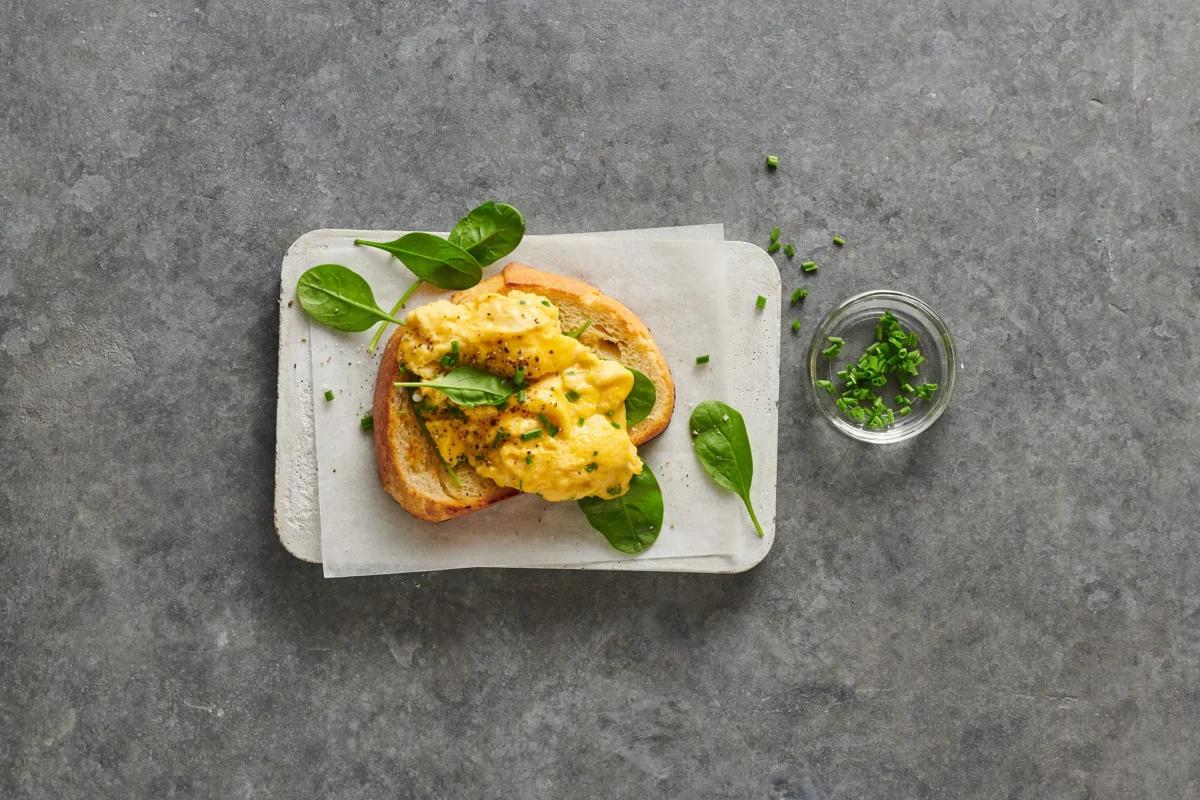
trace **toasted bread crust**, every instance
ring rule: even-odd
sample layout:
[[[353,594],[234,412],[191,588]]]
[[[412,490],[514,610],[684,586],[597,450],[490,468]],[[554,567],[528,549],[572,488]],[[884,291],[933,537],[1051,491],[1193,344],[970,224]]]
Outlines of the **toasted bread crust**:
[[[405,379],[399,373],[398,349],[403,330],[398,328],[390,338],[381,362],[375,390],[373,408],[373,432],[378,474],[382,487],[409,512],[418,518],[433,522],[444,521],[477,510],[516,494],[516,490],[498,486],[488,481],[490,491],[474,496],[459,496],[430,444],[416,426],[415,413],[408,392],[394,386],[394,382]],[[423,471],[434,478],[423,482],[413,480],[416,471]]]
[[[443,521],[478,510],[519,493],[514,489],[500,487],[463,466],[458,470],[463,485],[456,486],[450,479],[432,445],[419,430],[408,393],[392,384],[402,378],[397,353],[404,328],[397,328],[390,338],[381,360],[375,391],[373,409],[375,454],[380,482],[384,489],[414,516],[427,521]],[[541,271],[524,264],[511,263],[500,273],[467,290],[456,293],[450,299],[456,303],[485,292],[503,293],[515,289],[541,294],[558,305],[605,319],[603,331],[589,329],[579,340],[595,349],[613,345],[622,353],[636,353],[643,371],[656,383],[657,401],[650,415],[631,429],[629,438],[639,447],[662,432],[669,424],[674,408],[675,392],[668,365],[643,322],[624,305],[582,281]]]

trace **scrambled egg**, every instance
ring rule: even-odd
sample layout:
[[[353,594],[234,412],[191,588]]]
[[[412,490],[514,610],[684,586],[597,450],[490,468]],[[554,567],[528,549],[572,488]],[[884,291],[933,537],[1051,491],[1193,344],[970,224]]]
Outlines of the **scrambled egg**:
[[[600,359],[591,349],[561,332],[558,308],[539,295],[516,291],[506,295],[486,293],[457,304],[442,300],[418,308],[408,315],[399,350],[400,363],[421,380],[433,380],[457,366],[473,366],[510,379],[523,368],[525,384],[523,398],[514,393],[502,406],[460,407],[435,388],[415,391],[414,403],[443,458],[450,464],[468,463],[481,475],[502,486],[538,494],[550,501],[572,500],[587,496],[612,497],[624,494],[632,477],[642,471],[641,461],[627,431],[624,402],[634,383],[630,371],[615,361]]]

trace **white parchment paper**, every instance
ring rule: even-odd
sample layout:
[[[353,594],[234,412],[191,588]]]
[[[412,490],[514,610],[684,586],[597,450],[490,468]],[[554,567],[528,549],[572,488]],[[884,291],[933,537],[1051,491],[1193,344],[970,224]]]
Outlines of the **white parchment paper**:
[[[363,238],[380,241],[395,238],[396,232],[372,230],[318,229],[305,233],[291,245],[281,263],[279,313],[279,362],[276,433],[275,495],[275,527],[281,543],[297,558],[314,563],[321,563],[320,516],[316,493],[317,486],[310,337],[311,321],[294,302],[295,283],[306,269],[325,260],[322,255],[329,245],[346,239]],[[724,226],[719,223],[577,234],[556,234],[558,238],[582,235],[629,239],[724,240]],[[729,568],[726,557],[696,557],[687,562],[688,569],[695,571],[723,571]],[[633,566],[639,562],[623,562]]]
[[[588,524],[574,503],[549,504],[534,496],[520,496],[459,519],[435,525],[414,519],[379,488],[369,436],[359,430],[358,420],[370,407],[378,359],[366,351],[367,334],[343,334],[320,326],[312,327],[311,343],[322,556],[327,577],[485,566],[528,567],[536,566],[620,568],[636,560],[643,568],[658,561],[676,570],[680,559],[726,555],[739,564],[768,547],[774,535],[780,284],[774,262],[754,246],[733,242],[622,240],[581,236],[528,236],[510,259],[585,280],[627,304],[650,328],[670,364],[678,388],[675,418],[665,433],[639,450],[660,481],[666,510],[663,531],[655,545],[637,557],[617,553]],[[769,537],[759,541],[737,496],[716,487],[695,461],[686,422],[695,403],[708,398],[720,398],[740,409],[746,418],[756,459],[753,498]],[[345,264],[367,278],[384,307],[402,292],[410,276],[383,251],[354,247],[350,237],[329,243],[320,260]],[[445,294],[429,290],[416,296],[409,308]],[[695,357],[703,352],[712,356],[709,365],[695,366]],[[756,295],[769,298],[766,311],[755,310]],[[327,388],[336,394],[332,403],[321,398]]]

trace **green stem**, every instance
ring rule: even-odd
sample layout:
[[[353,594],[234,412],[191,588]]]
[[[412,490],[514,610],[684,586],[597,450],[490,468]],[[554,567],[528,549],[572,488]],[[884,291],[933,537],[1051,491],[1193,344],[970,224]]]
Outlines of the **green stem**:
[[[421,279],[417,279],[414,283],[409,286],[389,312],[389,316],[394,317],[405,305],[415,291],[423,282]],[[374,353],[389,323],[385,321],[380,323],[368,347],[369,351]]]
[[[461,488],[461,482],[451,466],[442,455],[435,441],[429,432],[421,415],[414,405],[411,405],[419,429],[429,444],[433,449],[443,467],[456,487]]]
[[[764,535],[764,531],[756,516],[750,501],[748,494],[742,497],[756,530],[758,537],[762,538]]]

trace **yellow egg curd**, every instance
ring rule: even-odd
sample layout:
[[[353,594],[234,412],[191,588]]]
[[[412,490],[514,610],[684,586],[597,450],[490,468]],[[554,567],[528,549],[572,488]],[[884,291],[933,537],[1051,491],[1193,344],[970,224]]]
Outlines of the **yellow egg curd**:
[[[601,359],[591,349],[561,332],[558,309],[545,297],[515,290],[509,294],[485,293],[456,304],[443,300],[417,308],[407,316],[398,356],[403,366],[422,381],[436,379],[456,367],[473,366],[508,379],[524,374],[524,392],[515,393],[501,406],[459,407],[437,389],[412,389],[415,407],[443,458],[451,465],[466,463],[498,485],[538,494],[550,501],[572,500],[587,496],[614,497],[625,493],[632,477],[643,468],[627,430],[624,402],[634,383],[630,371],[615,361]]]

